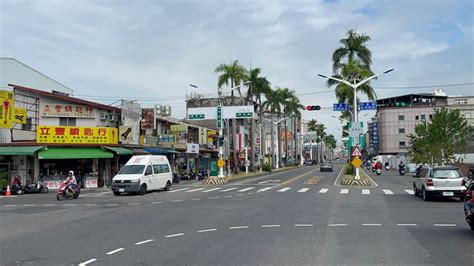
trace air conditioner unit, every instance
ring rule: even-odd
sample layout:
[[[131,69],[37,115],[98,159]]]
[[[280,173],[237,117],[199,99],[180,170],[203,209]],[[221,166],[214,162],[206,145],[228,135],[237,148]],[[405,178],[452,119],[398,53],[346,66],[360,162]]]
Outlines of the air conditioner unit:
[[[100,113],[100,120],[109,120],[109,115],[110,114],[104,112]]]
[[[118,120],[117,117],[118,119],[117,115],[113,114],[111,114],[110,117],[109,121],[112,122],[114,122]]]

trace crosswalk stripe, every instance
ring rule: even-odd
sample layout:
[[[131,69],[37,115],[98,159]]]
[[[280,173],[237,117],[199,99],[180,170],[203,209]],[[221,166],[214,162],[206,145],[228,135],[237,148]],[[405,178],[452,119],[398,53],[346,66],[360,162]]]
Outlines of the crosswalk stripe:
[[[369,195],[370,194],[370,190],[368,189],[362,189],[362,194],[367,195]]]
[[[267,190],[274,188],[272,187],[267,187],[263,188],[257,191],[258,192],[263,192]]]
[[[231,191],[237,189],[238,189],[238,187],[234,187],[232,188],[227,189],[220,191],[222,192],[226,192]]]
[[[187,192],[194,192],[206,189],[204,188],[196,188],[198,189],[194,189],[186,191]]]
[[[244,189],[238,190],[240,192],[244,192],[255,188],[253,187],[249,187]]]
[[[212,188],[214,189],[210,189],[202,191],[203,192],[209,192],[219,190],[222,188]]]
[[[412,190],[404,190],[405,192],[411,195],[414,195],[414,191]]]
[[[320,189],[318,193],[324,194],[328,192],[328,189],[327,188],[323,188],[321,189]]]
[[[190,188],[180,188],[182,189],[178,189],[169,191],[169,193],[171,193],[181,191],[187,190]]]
[[[340,194],[348,194],[348,189],[341,189],[340,192]]]
[[[309,190],[309,188],[303,188],[299,190],[298,191],[298,192],[303,193]]]
[[[277,191],[279,192],[284,192],[291,189],[290,187],[286,187],[284,188]]]
[[[387,189],[383,189],[383,192],[388,195],[390,195],[394,194],[391,190]]]

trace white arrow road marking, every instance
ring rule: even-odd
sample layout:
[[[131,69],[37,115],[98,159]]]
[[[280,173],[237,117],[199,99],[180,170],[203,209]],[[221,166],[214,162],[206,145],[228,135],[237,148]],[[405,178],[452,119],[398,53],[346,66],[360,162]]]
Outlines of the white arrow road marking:
[[[190,188],[183,188],[179,189],[168,191],[168,193],[178,192],[179,191],[187,190]]]
[[[323,194],[328,192],[328,189],[327,188],[324,188],[320,189],[318,193],[319,193]]]
[[[391,190],[387,189],[383,189],[383,192],[388,195],[390,195],[394,194]]]
[[[258,192],[264,192],[264,191],[272,189],[274,187],[267,187],[263,188],[257,191]]]
[[[340,192],[340,194],[348,194],[348,189],[341,189]]]
[[[141,245],[147,243],[152,242],[155,240],[153,239],[147,239],[149,240],[145,240],[140,242],[135,243],[135,245]]]
[[[298,191],[298,192],[303,193],[309,190],[309,188],[303,188],[299,190]]]
[[[117,249],[116,249],[106,253],[108,255],[112,255],[113,254],[121,251],[125,249],[123,248],[119,248]]]
[[[210,189],[202,191],[203,192],[205,193],[213,191],[219,190],[222,188],[212,188],[214,189]]]
[[[414,195],[414,191],[412,190],[404,190],[405,192],[411,195]]]
[[[284,188],[277,191],[279,192],[284,192],[291,189],[290,187],[286,187]]]
[[[194,189],[186,191],[187,192],[194,192],[206,189],[204,188],[196,188],[198,189]]]
[[[370,194],[370,190],[368,189],[362,189],[362,194],[367,195],[369,195]]]
[[[237,191],[242,192],[243,192],[254,189],[254,187],[250,187],[246,188],[243,189]]]
[[[226,192],[234,190],[240,188],[238,187],[232,187],[234,188],[230,188],[220,191],[222,192]]]
[[[84,266],[94,262],[98,260],[94,258],[95,259],[91,259],[82,263],[79,264],[79,266]]]

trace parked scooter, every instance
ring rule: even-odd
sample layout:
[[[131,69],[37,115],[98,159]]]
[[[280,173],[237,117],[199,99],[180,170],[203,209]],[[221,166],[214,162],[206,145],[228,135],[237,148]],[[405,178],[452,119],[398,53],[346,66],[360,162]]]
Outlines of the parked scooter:
[[[21,195],[25,193],[22,186],[21,185],[13,184],[10,189],[12,195]]]
[[[403,176],[406,174],[406,170],[405,167],[399,169],[399,173],[402,177]]]
[[[474,201],[473,203],[474,195],[474,182],[472,178],[472,177],[467,181],[469,185],[467,187],[466,194],[464,198],[464,205],[465,219],[470,228],[470,229],[474,231]],[[470,207],[470,209],[466,209],[467,205],[466,203],[469,201],[471,202]]]
[[[36,183],[27,183],[23,188],[24,192],[28,194],[33,193],[48,193],[49,191],[48,187],[43,183],[44,182],[39,181]]]
[[[178,184],[179,184],[179,183],[181,179],[181,178],[180,174],[175,171],[174,170],[172,174],[173,176],[173,183]]]
[[[376,170],[376,174],[379,175],[381,175],[382,171],[382,169],[378,168]]]
[[[79,186],[75,185],[71,186],[72,190],[68,188],[69,182],[65,181],[62,181],[57,192],[57,200],[59,201],[67,199],[77,199],[79,198],[80,190]]]

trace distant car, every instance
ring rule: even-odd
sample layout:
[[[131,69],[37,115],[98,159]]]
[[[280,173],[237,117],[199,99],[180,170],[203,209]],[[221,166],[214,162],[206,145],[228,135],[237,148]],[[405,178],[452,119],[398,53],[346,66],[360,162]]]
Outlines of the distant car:
[[[321,172],[325,171],[329,171],[332,172],[333,170],[333,165],[331,161],[324,161],[321,163],[320,170]]]
[[[434,197],[458,197],[462,202],[464,199],[464,192],[466,188],[463,181],[464,177],[458,167],[448,166],[440,166],[438,167],[425,167],[416,175],[414,175],[413,189],[416,196],[422,196],[423,200],[427,201]]]
[[[316,160],[306,160],[305,163],[306,166],[312,166],[316,165]]]

